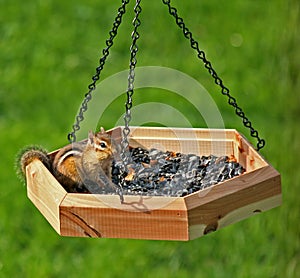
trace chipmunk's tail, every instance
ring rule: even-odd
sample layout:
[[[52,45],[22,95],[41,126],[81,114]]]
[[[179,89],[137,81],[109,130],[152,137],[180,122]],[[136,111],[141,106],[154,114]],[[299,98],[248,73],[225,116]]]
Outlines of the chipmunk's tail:
[[[39,146],[33,145],[24,148],[20,150],[16,157],[16,160],[15,167],[18,177],[23,181],[25,181],[26,175],[26,166],[30,164],[33,160],[37,159],[39,160],[50,170],[51,165],[51,161],[45,149]]]

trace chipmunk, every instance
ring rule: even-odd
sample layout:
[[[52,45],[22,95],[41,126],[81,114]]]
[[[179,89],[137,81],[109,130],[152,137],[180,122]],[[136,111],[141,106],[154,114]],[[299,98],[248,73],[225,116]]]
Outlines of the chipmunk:
[[[102,189],[118,191],[116,185],[111,182],[111,168],[113,157],[113,145],[110,137],[102,127],[101,131],[95,134],[90,130],[87,141],[70,144],[64,147],[57,152],[53,160],[46,154],[48,153],[41,148],[30,148],[26,150],[20,155],[18,163],[20,167],[20,171],[25,177],[26,166],[35,159],[41,160],[48,169],[52,172],[55,177],[68,192],[86,192],[97,193],[99,189]]]
[[[61,184],[65,187],[68,192],[97,192],[97,190],[101,188],[111,189],[115,186],[110,182],[111,178],[111,169],[113,154],[111,139],[109,135],[102,128],[100,132],[95,134],[90,131],[87,142],[86,143],[82,142],[70,144],[59,150],[54,159],[52,164],[53,174]]]

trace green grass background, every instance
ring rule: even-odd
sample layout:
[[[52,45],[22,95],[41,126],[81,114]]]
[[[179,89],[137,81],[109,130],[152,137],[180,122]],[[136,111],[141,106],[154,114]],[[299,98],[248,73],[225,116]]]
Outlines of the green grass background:
[[[299,67],[300,63],[299,0],[260,0],[231,1],[201,0],[172,1],[223,80],[267,143],[261,152],[282,175],[283,205],[279,207],[190,242],[145,241],[141,240],[66,238],[59,237],[27,198],[25,186],[17,179],[14,169],[15,156],[19,149],[28,144],[40,144],[51,151],[67,143],[66,138],[104,46],[120,1],[96,0],[76,0],[72,1],[48,0],[0,0],[0,128],[1,132],[0,187],[0,277],[300,277],[300,219],[299,206],[300,180],[299,157],[300,153],[299,134],[300,98]],[[199,62],[162,4],[158,1],[142,1],[143,6],[140,47],[137,65],[166,66],[180,70],[197,79],[209,89],[223,116],[226,127],[235,127],[248,137],[248,132],[221,95],[206,71]],[[128,68],[128,51],[132,12],[127,13],[101,78]],[[234,46],[236,33],[243,37],[242,45]],[[111,127],[110,116],[106,115],[103,125],[107,128]],[[113,111],[122,110],[123,99],[113,107]],[[184,113],[192,118],[187,108]],[[194,121],[194,127],[202,127]]]

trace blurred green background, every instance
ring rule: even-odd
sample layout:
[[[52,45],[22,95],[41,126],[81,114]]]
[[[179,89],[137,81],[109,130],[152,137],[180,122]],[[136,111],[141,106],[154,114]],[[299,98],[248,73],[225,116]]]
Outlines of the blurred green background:
[[[299,136],[300,96],[299,69],[300,61],[299,0],[228,1],[204,0],[172,1],[223,80],[267,143],[261,153],[282,175],[283,205],[279,207],[190,242],[168,242],[119,239],[99,239],[63,238],[58,236],[43,217],[26,197],[26,187],[17,179],[14,169],[15,156],[19,149],[28,144],[39,144],[52,151],[67,143],[66,138],[95,69],[109,31],[121,1],[95,0],[60,1],[56,0],[0,0],[0,90],[1,166],[0,185],[0,277],[300,277],[300,221],[299,204],[300,174],[298,162],[300,151]],[[249,135],[205,70],[160,1],[142,1],[143,8],[138,57],[138,66],[165,66],[179,70],[199,80],[211,93],[222,114],[226,127],[236,128],[248,137]],[[131,25],[133,2],[130,5],[102,75],[102,79],[128,68]],[[123,98],[110,110],[123,112]],[[109,129],[112,124],[108,113],[102,123]],[[201,122],[190,120],[195,127],[202,127]],[[182,112],[192,119],[191,109]]]

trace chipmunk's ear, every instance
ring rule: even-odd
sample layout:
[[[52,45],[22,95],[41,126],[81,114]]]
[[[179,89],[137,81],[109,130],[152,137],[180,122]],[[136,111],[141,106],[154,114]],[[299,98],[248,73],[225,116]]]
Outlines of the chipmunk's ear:
[[[88,138],[88,144],[92,145],[93,143],[94,145],[94,135],[93,131],[89,131]]]
[[[102,126],[100,129],[100,133],[104,134],[105,133],[107,132],[105,130]]]

